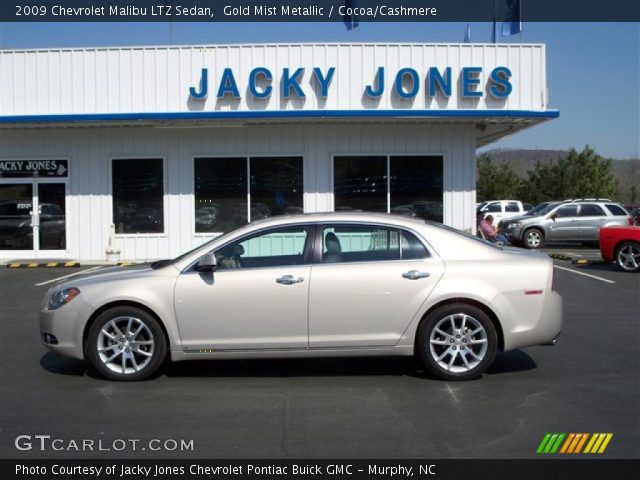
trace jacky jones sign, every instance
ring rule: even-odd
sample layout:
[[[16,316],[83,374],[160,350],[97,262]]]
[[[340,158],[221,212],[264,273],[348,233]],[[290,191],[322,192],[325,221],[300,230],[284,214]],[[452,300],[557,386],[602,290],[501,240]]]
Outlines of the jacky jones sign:
[[[401,99],[410,100],[414,98],[423,90],[426,95],[433,97],[439,94],[445,97],[452,97],[454,85],[459,84],[461,97],[476,98],[484,96],[485,92],[497,99],[506,99],[511,93],[513,88],[510,80],[512,76],[510,69],[505,66],[497,66],[487,73],[479,66],[462,67],[454,73],[452,67],[441,69],[430,67],[423,79],[416,69],[408,67],[402,68],[388,77],[384,67],[378,67],[370,83],[363,85],[364,94],[372,98],[381,97],[387,89]],[[314,67],[305,83],[305,68],[301,67],[296,69],[285,68],[278,74],[280,95],[286,99],[293,95],[304,99],[309,89],[316,91],[319,97],[325,98],[329,97],[331,84],[336,72],[335,66],[325,69]],[[267,99],[273,94],[275,86],[274,73],[266,67],[255,67],[248,74],[248,91],[250,96],[256,99]],[[241,98],[237,77],[232,68],[224,68],[220,77],[215,82],[215,90],[217,99],[233,98],[237,99]],[[210,81],[208,68],[202,68],[199,85],[190,87],[189,94],[192,99],[205,100],[209,94]]]

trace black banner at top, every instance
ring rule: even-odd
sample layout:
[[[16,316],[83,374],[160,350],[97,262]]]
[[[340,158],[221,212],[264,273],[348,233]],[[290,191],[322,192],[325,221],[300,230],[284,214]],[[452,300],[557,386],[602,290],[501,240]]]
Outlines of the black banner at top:
[[[3,0],[0,4],[0,21],[5,22],[282,22],[342,22],[354,18],[358,22],[442,22],[465,21],[469,22],[496,21],[504,22],[515,20],[529,22],[640,22],[640,0],[351,0],[118,0]]]

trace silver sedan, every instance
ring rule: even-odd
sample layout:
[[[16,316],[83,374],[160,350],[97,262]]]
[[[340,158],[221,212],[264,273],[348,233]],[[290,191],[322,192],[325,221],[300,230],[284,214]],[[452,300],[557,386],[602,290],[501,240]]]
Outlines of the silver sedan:
[[[491,365],[497,352],[555,342],[562,325],[562,299],[553,289],[553,262],[542,254],[499,247],[444,226],[402,216],[360,213],[332,213],[278,217],[255,222],[222,236],[179,257],[126,269],[116,267],[74,277],[52,287],[45,295],[40,314],[41,337],[45,347],[64,355],[89,361],[101,376],[116,380],[139,380],[155,374],[168,356],[173,362],[193,359],[408,355],[416,355],[428,371],[445,380],[461,380],[477,377]]]

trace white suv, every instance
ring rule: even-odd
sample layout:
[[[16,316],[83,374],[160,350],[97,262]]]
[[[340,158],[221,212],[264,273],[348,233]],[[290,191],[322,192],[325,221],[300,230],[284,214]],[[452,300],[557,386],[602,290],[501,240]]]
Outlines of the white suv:
[[[525,211],[521,201],[513,200],[494,200],[481,203],[477,208],[478,213],[481,213],[483,219],[490,215],[493,217],[493,225],[497,227],[500,221],[508,218],[525,215]]]

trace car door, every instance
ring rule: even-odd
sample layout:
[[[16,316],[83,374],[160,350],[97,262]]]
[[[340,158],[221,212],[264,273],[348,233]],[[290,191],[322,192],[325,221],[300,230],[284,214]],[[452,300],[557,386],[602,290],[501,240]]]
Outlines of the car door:
[[[307,315],[312,229],[311,225],[274,228],[254,233],[226,244],[215,250],[217,271],[202,273],[189,268],[179,276],[175,288],[175,308],[180,334],[185,350],[213,349],[218,350],[236,350],[308,348],[308,319]]]
[[[398,342],[403,333],[439,280],[444,270],[441,260],[431,255],[423,243],[414,233],[390,226],[359,224],[327,224],[322,226],[315,241],[317,256],[312,268],[309,302],[309,348],[328,348],[382,346],[393,346]]]
[[[584,241],[598,241],[599,237],[599,229],[607,222],[607,214],[601,206],[597,204],[581,204],[579,210],[579,225],[580,239]]]
[[[572,240],[579,241],[580,236],[578,214],[578,206],[575,204],[569,204],[558,207],[549,217],[550,221],[546,238],[547,240],[556,241],[556,240],[563,241]]]

